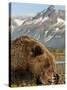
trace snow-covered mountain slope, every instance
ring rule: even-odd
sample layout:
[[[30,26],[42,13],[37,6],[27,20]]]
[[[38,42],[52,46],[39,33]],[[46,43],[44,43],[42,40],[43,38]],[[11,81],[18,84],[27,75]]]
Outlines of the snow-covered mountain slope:
[[[11,32],[13,32],[16,28],[17,30],[17,27],[21,26],[24,22],[26,19],[22,18],[24,19],[21,19],[17,17],[13,17],[11,20]]]
[[[60,10],[56,10],[54,6],[52,5],[48,7],[47,10],[44,10],[36,14],[37,15],[31,18],[28,18],[20,20],[16,19],[15,19],[13,24],[12,22],[12,26],[13,30],[12,28],[11,40],[13,40],[20,36],[25,35],[29,35],[30,37],[34,37],[44,44],[48,47],[59,48],[64,48],[65,46],[64,39],[65,41],[65,16],[64,18],[65,14],[65,11]]]

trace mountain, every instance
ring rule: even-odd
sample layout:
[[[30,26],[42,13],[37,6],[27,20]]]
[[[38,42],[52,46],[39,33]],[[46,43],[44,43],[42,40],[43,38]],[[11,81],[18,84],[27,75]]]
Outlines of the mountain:
[[[13,21],[11,25],[12,27],[12,25],[16,27],[13,29],[11,29],[12,33],[11,34],[11,40],[13,40],[20,36],[25,35],[29,35],[31,37],[33,36],[34,37],[44,44],[45,45],[47,46],[45,47],[60,48],[65,48],[65,11],[63,10],[56,10],[54,6],[52,5],[51,5],[46,9],[48,10],[44,10],[40,12],[39,12],[33,17],[27,17],[23,19],[18,20],[17,18],[13,19]],[[11,20],[12,22],[12,19]]]

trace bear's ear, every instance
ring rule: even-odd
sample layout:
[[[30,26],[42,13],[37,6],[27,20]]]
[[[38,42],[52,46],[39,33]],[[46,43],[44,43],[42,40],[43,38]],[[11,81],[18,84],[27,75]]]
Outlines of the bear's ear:
[[[43,54],[43,49],[38,45],[36,45],[32,47],[32,56],[35,57],[39,55]]]

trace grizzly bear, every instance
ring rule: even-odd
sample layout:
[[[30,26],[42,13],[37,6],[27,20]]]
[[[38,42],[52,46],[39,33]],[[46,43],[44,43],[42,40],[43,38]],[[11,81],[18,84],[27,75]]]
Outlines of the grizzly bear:
[[[31,86],[34,81],[36,84],[42,84],[46,85],[44,84],[54,83],[54,80],[51,79],[54,79],[56,71],[55,70],[55,58],[51,52],[49,52],[47,48],[37,40],[31,37],[27,36],[22,36],[13,41],[11,41],[11,73],[10,71],[11,75],[11,83],[14,83],[18,85],[22,86],[26,85],[24,84],[25,83],[31,82],[30,83]],[[26,84],[27,85],[29,84]]]

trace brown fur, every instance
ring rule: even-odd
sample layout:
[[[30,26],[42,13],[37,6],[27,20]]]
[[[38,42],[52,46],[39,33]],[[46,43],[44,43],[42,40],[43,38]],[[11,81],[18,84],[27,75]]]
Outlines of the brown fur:
[[[33,38],[31,38],[27,36],[23,36],[17,39],[12,42],[11,43],[11,76],[12,82],[15,81],[15,77],[17,80],[17,78],[21,78],[20,80],[22,79],[23,81],[24,75],[26,79],[30,78],[32,80],[33,77],[38,78],[38,76],[41,82],[46,82],[46,83],[50,80],[52,79],[52,74],[54,74],[55,70],[55,59],[53,55],[48,51],[48,49],[39,42]]]

